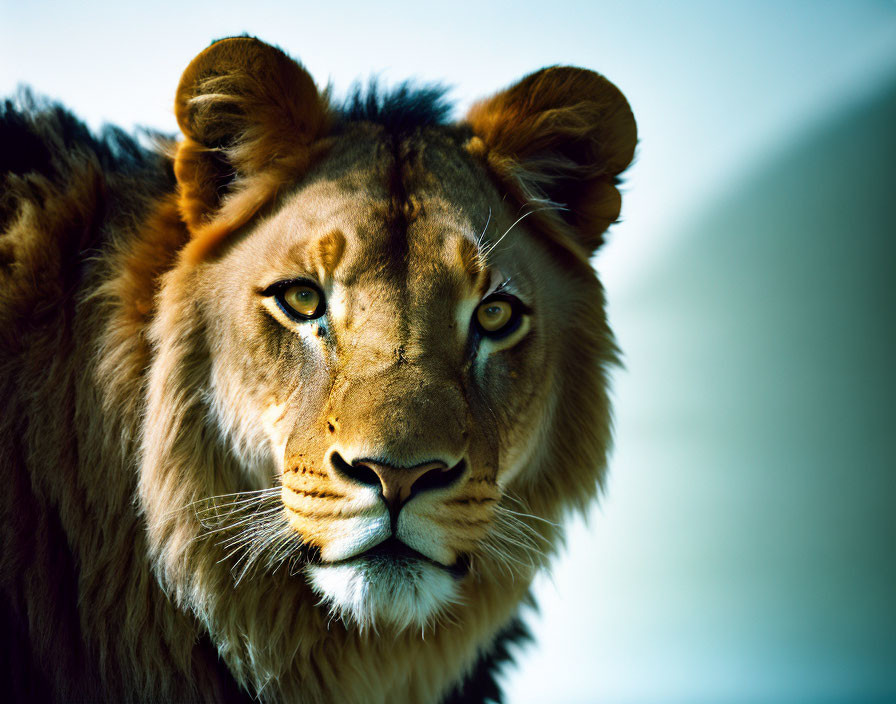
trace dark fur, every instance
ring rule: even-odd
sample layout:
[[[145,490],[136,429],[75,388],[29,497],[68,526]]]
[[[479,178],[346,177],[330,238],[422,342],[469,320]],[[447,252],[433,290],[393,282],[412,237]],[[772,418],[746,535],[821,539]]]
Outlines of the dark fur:
[[[98,221],[84,237],[83,245],[92,241],[102,221],[112,213],[116,203],[111,196],[119,184],[136,179],[158,195],[174,189],[175,181],[169,160],[157,152],[141,145],[137,138],[114,126],[105,126],[99,136],[92,134],[84,124],[61,105],[36,97],[29,90],[24,90],[14,99],[6,99],[0,105],[0,230],[15,213],[23,192],[32,190],[36,184],[36,176],[61,187],[68,180],[78,178],[88,164],[96,166],[104,174],[103,195],[107,209],[98,215]],[[147,138],[161,140],[162,136],[146,132]]]
[[[376,79],[372,79],[366,87],[356,85],[339,109],[339,117],[342,122],[369,122],[383,126],[391,133],[396,135],[408,132],[416,128],[447,124],[454,107],[446,98],[447,88],[439,85],[416,86],[410,82],[406,82],[389,91],[382,91]]]
[[[443,702],[443,704],[503,704],[504,700],[498,680],[503,668],[514,661],[514,652],[532,640],[531,632],[518,615],[506,625],[497,635],[490,649],[482,653],[478,662],[462,683],[455,688]]]
[[[133,172],[160,165],[163,161],[159,155],[141,146],[138,140],[117,127],[106,125],[98,137],[93,135],[82,122],[60,105],[34,96],[30,91],[24,90],[17,98],[4,100],[0,106],[0,174],[36,172],[48,177],[64,168],[61,157],[75,151],[90,152],[106,172]]]

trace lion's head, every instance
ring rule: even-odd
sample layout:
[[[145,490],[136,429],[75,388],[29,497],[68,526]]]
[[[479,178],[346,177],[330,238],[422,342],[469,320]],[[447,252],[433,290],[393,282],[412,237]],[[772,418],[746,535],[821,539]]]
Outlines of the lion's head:
[[[283,677],[272,655],[301,611],[310,620],[340,616],[347,633],[367,625],[396,632],[433,624],[491,634],[508,617],[559,536],[555,523],[567,509],[588,504],[601,480],[610,433],[605,369],[616,358],[600,285],[587,261],[620,211],[617,177],[631,161],[636,139],[633,117],[622,94],[606,79],[585,69],[547,68],[473,107],[465,121],[447,125],[439,95],[402,89],[387,97],[358,96],[341,109],[332,107],[300,66],[278,50],[251,38],[218,41],[191,62],[177,91],[176,114],[184,134],[176,155],[177,207],[191,238],[158,290],[140,472],[140,500],[158,575],[172,597],[199,615],[235,671],[267,668],[271,677]]]

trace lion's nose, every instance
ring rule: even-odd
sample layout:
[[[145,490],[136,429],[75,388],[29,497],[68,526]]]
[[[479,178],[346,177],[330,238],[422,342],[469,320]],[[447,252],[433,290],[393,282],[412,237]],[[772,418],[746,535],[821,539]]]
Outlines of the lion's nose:
[[[464,471],[463,460],[452,468],[442,461],[432,461],[409,467],[394,466],[367,459],[354,460],[350,465],[335,451],[331,457],[331,462],[337,474],[351,481],[378,488],[390,511],[394,516],[411,497],[424,491],[448,487],[459,480]]]

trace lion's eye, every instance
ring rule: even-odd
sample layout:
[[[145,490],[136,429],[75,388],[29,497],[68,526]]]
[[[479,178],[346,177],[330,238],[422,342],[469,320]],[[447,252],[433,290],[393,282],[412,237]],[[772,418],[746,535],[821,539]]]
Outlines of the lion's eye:
[[[273,292],[278,303],[286,314],[298,320],[308,320],[318,318],[325,312],[325,302],[322,292],[315,286],[306,282],[301,282],[283,285]]]
[[[488,298],[478,306],[475,312],[475,323],[482,333],[487,336],[498,339],[510,334],[519,327],[523,312],[522,306],[518,300],[510,296],[501,296]]]

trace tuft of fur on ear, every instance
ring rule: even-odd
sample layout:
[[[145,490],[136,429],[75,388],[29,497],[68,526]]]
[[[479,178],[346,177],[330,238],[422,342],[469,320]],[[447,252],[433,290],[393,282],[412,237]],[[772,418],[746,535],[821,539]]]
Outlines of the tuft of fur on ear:
[[[192,61],[183,74],[175,96],[175,116],[185,137],[176,150],[175,172],[179,187],[179,210],[193,237],[185,255],[197,261],[209,253],[225,236],[247,222],[264,204],[276,195],[278,188],[301,177],[309,168],[329,128],[330,118],[326,97],[319,94],[307,70],[280,50],[251,37],[234,37],[215,42]]]
[[[475,135],[466,146],[470,152],[483,159],[490,170],[519,201],[530,209],[552,238],[585,260],[603,243],[603,232],[618,218],[622,201],[617,187],[618,177],[632,161],[637,140],[636,124],[626,98],[609,80],[592,71],[578,68],[554,66],[532,73],[513,86],[473,106],[466,118]]]

